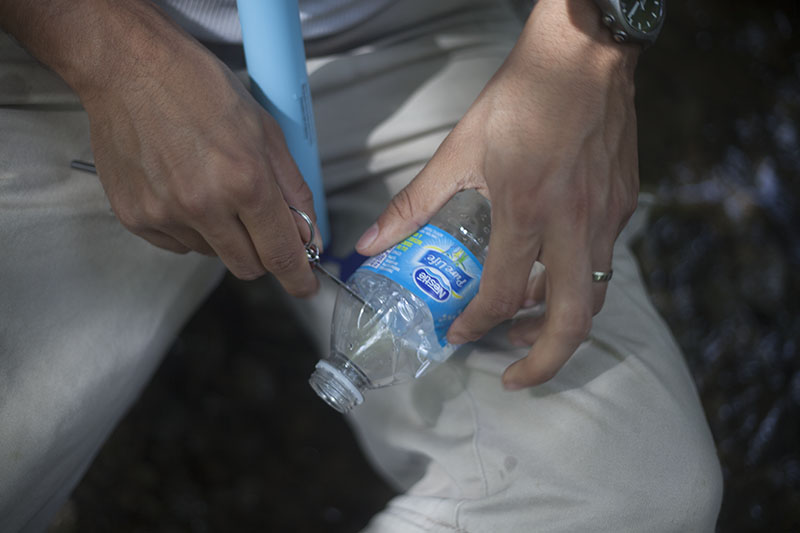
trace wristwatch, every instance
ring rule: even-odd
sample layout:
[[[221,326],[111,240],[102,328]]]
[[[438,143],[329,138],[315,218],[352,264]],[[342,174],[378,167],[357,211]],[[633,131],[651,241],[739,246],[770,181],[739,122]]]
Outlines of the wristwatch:
[[[665,16],[665,0],[594,0],[602,12],[602,21],[611,31],[614,39],[621,44],[630,42],[641,44],[645,48],[654,43],[662,27]]]

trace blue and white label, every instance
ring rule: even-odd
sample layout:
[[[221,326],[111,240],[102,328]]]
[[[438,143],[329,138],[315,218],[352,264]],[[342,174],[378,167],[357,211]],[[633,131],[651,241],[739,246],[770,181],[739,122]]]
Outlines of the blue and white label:
[[[366,260],[358,270],[367,270],[384,276],[394,281],[413,293],[427,304],[432,313],[436,335],[441,346],[447,345],[446,333],[452,323],[478,291],[482,265],[466,247],[451,235],[435,226],[428,224],[402,242],[382,253]]]

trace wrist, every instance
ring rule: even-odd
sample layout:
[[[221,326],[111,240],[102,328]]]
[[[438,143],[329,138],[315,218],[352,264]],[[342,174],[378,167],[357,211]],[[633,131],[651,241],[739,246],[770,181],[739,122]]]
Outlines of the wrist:
[[[16,4],[0,0],[0,18],[5,18],[4,25],[36,58],[57,73],[85,101],[116,87],[149,80],[155,74],[164,70],[174,54],[187,42],[196,44],[149,2],[141,1],[110,2],[106,0],[53,0],[49,2]]]
[[[65,79],[85,101],[109,91],[123,90],[128,91],[138,91],[152,86],[155,80],[162,80],[171,72],[172,68],[189,49],[199,48],[199,44],[185,33],[149,1],[108,2],[101,0],[102,11],[98,16],[99,22],[84,44],[84,54],[66,68]]]
[[[602,79],[612,77],[618,80],[627,80],[633,83],[633,76],[637,61],[643,47],[637,44],[622,44],[615,41],[608,29],[602,22],[601,12],[593,0],[538,0],[527,22],[519,43],[523,50],[540,57],[539,63],[552,66],[556,64],[563,68],[579,69],[584,75]]]

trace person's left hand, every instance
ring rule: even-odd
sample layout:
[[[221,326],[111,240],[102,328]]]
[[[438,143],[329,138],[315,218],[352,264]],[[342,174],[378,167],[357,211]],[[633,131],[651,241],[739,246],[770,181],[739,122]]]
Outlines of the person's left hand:
[[[550,42],[540,38],[552,24],[554,2],[543,1],[534,9],[524,34],[509,57],[419,175],[395,197],[375,225],[366,232],[356,247],[363,255],[373,255],[395,244],[425,224],[456,192],[473,187],[490,199],[492,206],[492,232],[479,293],[450,328],[447,339],[454,345],[477,339],[501,321],[511,318],[524,304],[537,300],[547,301],[544,317],[519,321],[509,332],[513,343],[533,345],[527,357],[507,369],[503,384],[511,390],[541,383],[553,377],[589,333],[593,316],[603,306],[607,283],[592,283],[592,271],[610,271],[613,243],[636,206],[638,190],[638,167],[632,73],[638,51],[612,43],[606,32],[597,38],[608,40],[604,47],[590,42],[573,49],[560,45],[554,54]],[[528,287],[529,274],[536,259],[547,269]]]

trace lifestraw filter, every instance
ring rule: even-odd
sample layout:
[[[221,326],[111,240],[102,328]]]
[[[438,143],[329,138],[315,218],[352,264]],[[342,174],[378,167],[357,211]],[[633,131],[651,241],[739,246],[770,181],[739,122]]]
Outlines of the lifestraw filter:
[[[242,29],[244,50],[253,96],[277,121],[283,132],[290,152],[313,195],[317,223],[324,246],[329,243],[330,233],[315,130],[300,21],[298,0],[236,0]]]

